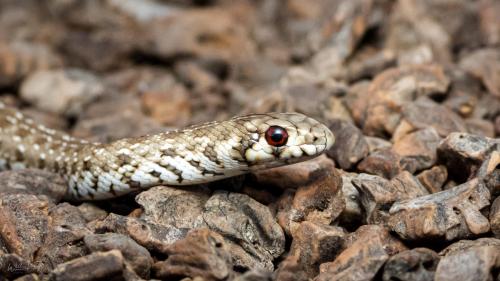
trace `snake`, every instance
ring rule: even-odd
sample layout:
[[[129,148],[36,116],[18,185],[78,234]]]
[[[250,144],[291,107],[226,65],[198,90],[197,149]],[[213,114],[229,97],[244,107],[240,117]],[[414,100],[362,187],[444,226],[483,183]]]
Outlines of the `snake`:
[[[101,200],[120,196],[135,191],[161,185],[172,186],[201,184],[249,173],[304,161],[318,156],[331,148],[335,140],[334,134],[326,125],[308,116],[296,112],[255,114],[234,117],[224,121],[216,121],[189,126],[185,128],[132,138],[124,138],[106,143],[92,142],[74,137],[64,132],[51,129],[22,114],[18,109],[0,103],[0,170],[13,170],[30,168],[46,170],[61,175],[67,183],[66,197],[72,200]]]

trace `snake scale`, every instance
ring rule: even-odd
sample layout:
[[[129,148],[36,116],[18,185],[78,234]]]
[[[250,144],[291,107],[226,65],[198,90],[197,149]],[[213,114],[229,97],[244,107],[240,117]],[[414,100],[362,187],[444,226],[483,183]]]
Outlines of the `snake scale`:
[[[116,197],[132,191],[159,185],[189,185],[209,182],[254,171],[300,162],[319,155],[330,148],[334,142],[334,135],[326,126],[311,118],[298,113],[278,113],[258,114],[235,117],[226,121],[214,122],[191,126],[184,129],[135,138],[127,138],[108,143],[95,143],[82,140],[35,123],[32,119],[27,118],[17,110],[0,103],[0,170],[31,168],[43,169],[61,174],[68,183],[68,197],[74,200],[96,200]]]

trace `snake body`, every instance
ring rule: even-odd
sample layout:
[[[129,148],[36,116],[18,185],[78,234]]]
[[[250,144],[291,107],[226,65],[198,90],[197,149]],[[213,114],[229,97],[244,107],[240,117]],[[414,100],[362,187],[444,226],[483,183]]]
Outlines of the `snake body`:
[[[35,123],[32,119],[27,118],[17,110],[0,104],[0,170],[31,168],[44,169],[61,174],[68,183],[68,197],[78,200],[95,200],[115,197],[136,190],[159,185],[188,185],[204,183],[263,169],[299,162],[319,155],[333,145],[334,137],[331,131],[324,125],[313,119],[298,113],[278,113],[258,114],[235,117],[226,121],[205,123],[180,130],[135,138],[127,138],[108,143],[94,143],[72,137],[66,134]]]

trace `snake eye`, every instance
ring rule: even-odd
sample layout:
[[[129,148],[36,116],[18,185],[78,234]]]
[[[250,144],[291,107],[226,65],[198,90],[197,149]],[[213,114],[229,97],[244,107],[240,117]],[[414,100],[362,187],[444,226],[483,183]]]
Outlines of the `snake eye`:
[[[279,126],[270,126],[265,133],[265,138],[268,144],[277,147],[282,146],[286,144],[288,138],[288,134],[286,130],[283,128]]]

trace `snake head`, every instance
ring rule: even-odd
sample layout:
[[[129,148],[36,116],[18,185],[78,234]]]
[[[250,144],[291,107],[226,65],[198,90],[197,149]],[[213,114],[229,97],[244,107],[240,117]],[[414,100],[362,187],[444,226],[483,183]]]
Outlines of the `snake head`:
[[[242,121],[245,128],[250,135],[249,141],[244,150],[244,158],[249,165],[251,170],[257,170],[261,168],[266,168],[279,166],[303,161],[319,155],[331,148],[335,140],[335,137],[329,128],[316,120],[299,113],[270,113],[264,114],[246,116]]]

